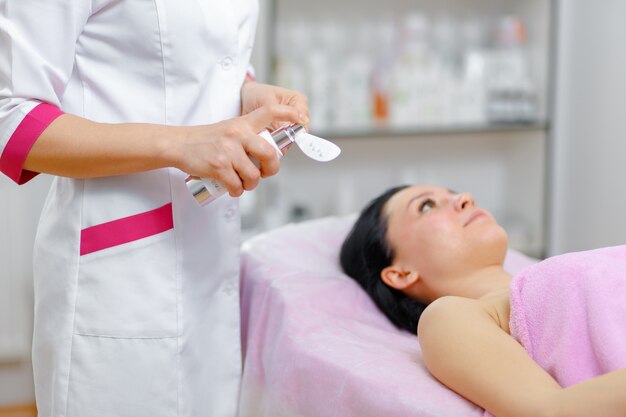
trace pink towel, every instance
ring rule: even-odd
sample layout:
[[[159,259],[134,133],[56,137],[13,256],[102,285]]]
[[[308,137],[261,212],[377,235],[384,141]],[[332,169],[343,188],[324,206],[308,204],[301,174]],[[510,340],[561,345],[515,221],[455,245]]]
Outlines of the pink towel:
[[[583,252],[572,253],[551,258],[523,270],[513,279],[511,287],[511,314],[510,323],[511,333],[524,347],[538,364],[553,376],[561,386],[566,387],[608,372],[626,367],[626,246],[613,247]]]

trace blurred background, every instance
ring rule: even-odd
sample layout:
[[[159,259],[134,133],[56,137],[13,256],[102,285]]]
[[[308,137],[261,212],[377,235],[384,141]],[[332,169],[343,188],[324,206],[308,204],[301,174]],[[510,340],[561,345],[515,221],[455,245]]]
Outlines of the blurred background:
[[[317,217],[353,213],[386,188],[403,183],[428,183],[473,193],[479,205],[489,209],[509,233],[511,247],[538,258],[570,251],[626,243],[625,136],[626,80],[625,1],[592,2],[581,0],[341,0],[261,0],[261,15],[253,60],[258,80],[300,90],[308,96],[312,115],[310,132],[336,142],[344,151],[337,160],[323,164],[308,160],[294,147],[283,160],[280,174],[262,182],[258,188],[240,199],[245,238],[282,225]],[[32,247],[38,216],[51,178],[42,175],[26,185],[18,188],[1,176],[0,182],[0,408],[34,404],[29,350],[32,330]]]

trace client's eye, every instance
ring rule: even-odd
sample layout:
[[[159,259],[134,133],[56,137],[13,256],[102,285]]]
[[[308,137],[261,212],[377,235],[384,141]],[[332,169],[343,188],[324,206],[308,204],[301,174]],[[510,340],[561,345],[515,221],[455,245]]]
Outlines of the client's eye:
[[[421,213],[425,213],[429,211],[436,206],[436,204],[434,200],[430,199],[425,199],[419,206],[418,211]]]

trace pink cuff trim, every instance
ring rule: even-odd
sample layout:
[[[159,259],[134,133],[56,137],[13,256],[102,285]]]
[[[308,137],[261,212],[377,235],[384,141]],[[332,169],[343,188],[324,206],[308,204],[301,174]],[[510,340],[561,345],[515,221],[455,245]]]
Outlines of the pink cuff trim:
[[[146,212],[86,228],[81,231],[80,254],[82,256],[94,252],[134,241],[151,236],[173,229],[173,223],[172,204],[169,203],[159,208]]]
[[[250,79],[252,81],[256,81],[256,77],[255,76],[251,71],[248,71],[246,74],[246,78]]]
[[[10,138],[0,158],[0,171],[1,171],[19,185],[24,184],[39,174],[31,171],[23,170],[23,166],[29,152],[36,141],[44,130],[58,117],[64,114],[61,110],[54,106],[45,103],[41,103],[31,110],[21,122]]]

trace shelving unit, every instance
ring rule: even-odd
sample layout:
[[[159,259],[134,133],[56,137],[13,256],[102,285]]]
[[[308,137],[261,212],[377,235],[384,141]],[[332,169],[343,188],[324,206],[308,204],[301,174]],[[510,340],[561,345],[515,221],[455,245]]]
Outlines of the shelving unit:
[[[484,133],[498,133],[519,132],[528,131],[543,132],[548,130],[548,121],[535,121],[537,122],[502,124],[469,124],[463,125],[459,124],[442,126],[440,125],[421,126],[412,128],[351,128],[341,129],[317,130],[316,134],[323,137],[338,139],[360,139],[390,137],[416,137],[414,138],[441,135],[475,134]]]
[[[546,119],[549,25],[550,1],[541,0],[521,2],[484,0],[473,0],[470,5],[461,1],[418,1],[394,0],[383,5],[370,1],[333,3],[327,0],[312,3],[299,0],[271,0],[268,15],[270,33],[267,37],[270,79],[274,83],[307,93],[314,116],[313,127],[326,130],[413,129],[419,134],[422,126],[514,124],[525,125]]]
[[[416,117],[421,123],[406,123],[411,114],[401,123],[394,123],[393,117],[382,122],[374,117],[364,122],[350,123],[349,117],[340,123],[311,123],[312,133],[334,141],[344,150],[336,161],[323,165],[308,160],[293,149],[283,161],[280,174],[263,182],[258,190],[243,199],[242,211],[245,229],[249,235],[289,222],[314,217],[346,214],[360,210],[365,203],[388,187],[407,182],[429,183],[472,192],[480,205],[491,211],[509,232],[512,246],[530,255],[541,257],[545,253],[546,165],[550,126],[549,108],[551,39],[554,2],[549,0],[530,0],[522,2],[511,0],[393,0],[383,3],[372,0],[348,0],[344,1],[266,0],[255,53],[256,65],[260,67],[260,80],[303,91],[308,95],[313,121],[322,110],[338,115],[347,106],[365,101],[363,91],[350,96],[352,85],[347,86],[348,100],[334,101],[341,85],[325,96],[310,90],[311,84],[322,82],[317,78],[340,80],[342,63],[337,59],[327,59],[316,57],[322,50],[320,45],[337,50],[345,43],[349,50],[359,50],[358,39],[368,26],[374,34],[377,19],[396,18],[396,31],[405,24],[419,28],[426,20],[426,26],[448,19],[459,27],[466,23],[488,23],[490,28],[496,27],[500,16],[514,16],[502,25],[524,22],[528,34],[524,52],[528,58],[528,75],[533,82],[535,106],[532,117],[500,119],[470,109],[463,117],[454,119],[455,109],[432,105],[431,109],[445,109],[429,119]],[[309,82],[291,83],[281,72],[281,55],[291,50],[296,52],[297,64],[310,69],[304,71],[315,75]],[[457,76],[464,65],[457,65],[451,76],[440,85],[459,85]],[[333,21],[348,29],[343,35],[331,27]],[[315,60],[328,64],[322,71],[310,71],[319,67]],[[370,35],[369,53],[375,50],[375,41]],[[479,45],[485,50],[496,44],[486,42]],[[412,102],[428,106],[428,102],[417,98]],[[447,23],[442,26],[448,30],[457,26]],[[376,100],[370,95],[369,103],[374,107]],[[414,24],[406,17],[414,13]],[[484,93],[480,98],[487,104]],[[422,67],[422,75],[429,72]]]

